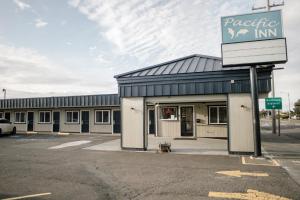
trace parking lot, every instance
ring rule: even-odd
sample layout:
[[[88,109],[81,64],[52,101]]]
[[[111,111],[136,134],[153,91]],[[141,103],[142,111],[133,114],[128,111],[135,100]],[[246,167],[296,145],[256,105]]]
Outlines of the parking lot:
[[[243,159],[249,162],[250,157],[230,156],[194,155],[164,154],[154,153],[119,151],[105,151],[89,150],[89,147],[117,139],[119,136],[103,135],[71,135],[67,136],[41,135],[18,135],[14,136],[4,136],[0,138],[0,179],[0,198],[21,197],[32,195],[37,199],[193,199],[224,198],[246,196],[250,199],[251,195],[270,197],[284,197],[292,199],[300,199],[300,187],[288,174],[285,169],[271,164],[269,160],[265,166],[258,162],[254,164],[244,163]]]

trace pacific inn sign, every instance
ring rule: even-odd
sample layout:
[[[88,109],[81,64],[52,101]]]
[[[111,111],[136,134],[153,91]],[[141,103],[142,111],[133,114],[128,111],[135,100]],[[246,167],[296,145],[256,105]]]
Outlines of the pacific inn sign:
[[[260,65],[284,63],[287,61],[287,57],[286,40],[283,35],[281,11],[277,10],[275,11],[263,12],[232,16],[221,17],[222,35],[222,51],[223,65],[224,67],[228,66],[255,65]]]

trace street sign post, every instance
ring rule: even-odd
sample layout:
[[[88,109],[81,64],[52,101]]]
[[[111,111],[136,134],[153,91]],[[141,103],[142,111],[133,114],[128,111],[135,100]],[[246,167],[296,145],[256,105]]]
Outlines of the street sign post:
[[[274,98],[265,98],[265,108],[268,110],[276,109],[281,110],[282,108],[282,98],[280,97],[276,97]]]
[[[278,111],[278,136],[280,136],[280,111],[282,108],[282,98],[280,97],[275,97],[273,98],[265,98],[265,108],[268,110],[273,110],[277,109]]]

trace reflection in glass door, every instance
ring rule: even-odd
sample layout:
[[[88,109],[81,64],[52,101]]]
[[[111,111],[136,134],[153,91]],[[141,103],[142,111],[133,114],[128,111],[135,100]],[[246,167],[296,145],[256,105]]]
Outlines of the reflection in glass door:
[[[181,136],[192,136],[194,135],[193,126],[193,108],[192,106],[185,106],[187,107],[182,107],[180,108],[181,122]]]

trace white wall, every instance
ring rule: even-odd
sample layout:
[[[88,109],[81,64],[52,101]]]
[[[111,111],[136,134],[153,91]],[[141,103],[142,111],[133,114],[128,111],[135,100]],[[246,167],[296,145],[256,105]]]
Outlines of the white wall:
[[[121,114],[122,140],[122,147],[125,148],[136,148],[143,149],[144,147],[144,117],[145,113],[144,98],[137,97],[133,98],[134,97],[130,98],[122,98],[121,101],[121,106],[122,110]]]
[[[252,111],[251,97],[250,94],[229,94],[229,131],[230,140],[229,143],[230,151],[235,152],[254,152],[253,130]]]

